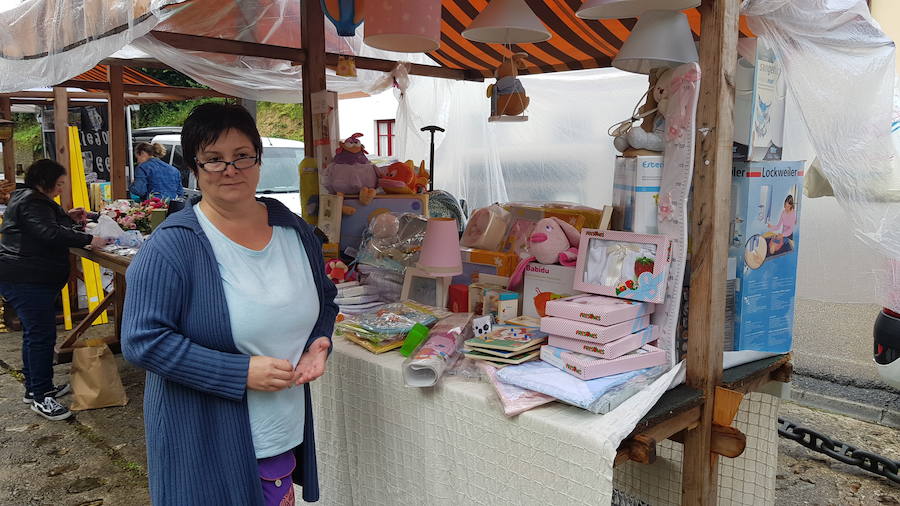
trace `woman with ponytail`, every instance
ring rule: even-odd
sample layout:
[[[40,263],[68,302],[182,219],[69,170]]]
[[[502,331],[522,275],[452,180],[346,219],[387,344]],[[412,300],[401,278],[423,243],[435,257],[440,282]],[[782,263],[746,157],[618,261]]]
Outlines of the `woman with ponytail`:
[[[135,170],[135,177],[129,191],[143,200],[153,197],[169,200],[183,196],[183,189],[181,181],[181,175],[178,169],[160,159],[166,154],[165,148],[159,144],[139,143],[135,149],[135,154],[138,164]]]

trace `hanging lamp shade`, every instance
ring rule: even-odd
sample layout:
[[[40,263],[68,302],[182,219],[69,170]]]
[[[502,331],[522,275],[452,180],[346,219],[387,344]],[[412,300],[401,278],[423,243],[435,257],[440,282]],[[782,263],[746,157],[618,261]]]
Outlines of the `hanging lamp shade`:
[[[648,10],[682,10],[699,6],[701,2],[700,0],[585,0],[580,9],[576,12],[577,16],[586,19],[617,19],[638,17]]]
[[[433,51],[440,47],[441,0],[385,0],[378,2],[366,2],[364,30],[364,43],[372,47],[388,51],[412,53]]]
[[[663,10],[646,11],[640,16],[631,33],[612,62],[612,66],[625,71],[643,74],[649,74],[652,69],[660,67],[672,67],[699,60],[691,29],[686,15],[679,11]]]
[[[531,43],[541,42],[550,39],[551,35],[542,22],[528,6],[524,0],[491,0],[488,4],[462,33],[463,37],[470,40],[486,43],[512,44]]]

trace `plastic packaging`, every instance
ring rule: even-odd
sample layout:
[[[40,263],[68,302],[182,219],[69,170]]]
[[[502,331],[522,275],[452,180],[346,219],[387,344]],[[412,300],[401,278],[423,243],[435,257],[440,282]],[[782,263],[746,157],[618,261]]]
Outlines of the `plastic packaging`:
[[[419,254],[424,237],[427,218],[422,216],[409,213],[397,214],[383,214],[373,218],[363,236],[357,258],[360,263],[383,269],[391,270],[402,274],[407,267],[414,266],[418,260]],[[386,217],[396,217],[395,222]]]
[[[117,239],[125,233],[117,223],[115,220],[108,216],[104,215],[100,215],[95,226],[91,227],[89,231],[90,234],[98,237],[110,239]]]
[[[514,366],[505,367],[497,372],[497,377],[501,382],[542,393],[597,414],[606,414],[646,387],[669,369],[666,365],[649,368],[586,381],[577,378],[545,362],[537,361]]]
[[[477,364],[489,382],[493,385],[505,415],[511,417],[538,406],[546,404],[556,400],[554,397],[501,382],[497,378],[498,369],[492,365],[481,362]]]
[[[505,240],[508,229],[512,222],[512,215],[500,206],[495,204],[474,211],[471,216],[464,232],[460,240],[460,246],[492,251],[498,251]]]
[[[338,323],[335,328],[338,335],[345,333],[350,333],[374,343],[380,343],[393,340],[406,335],[417,323],[429,327],[435,324],[438,320],[452,314],[444,309],[423,305],[410,301],[400,303],[386,304],[371,311],[352,316]]]
[[[427,387],[434,386],[447,369],[453,365],[460,355],[460,349],[464,341],[472,336],[471,322],[473,317],[473,313],[455,313],[435,324],[428,337],[401,366],[405,385],[411,387]]]

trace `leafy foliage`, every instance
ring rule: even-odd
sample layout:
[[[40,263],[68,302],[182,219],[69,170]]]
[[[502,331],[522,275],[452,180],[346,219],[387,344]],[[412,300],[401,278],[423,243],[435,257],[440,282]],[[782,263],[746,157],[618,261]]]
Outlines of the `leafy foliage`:
[[[33,114],[27,114],[17,113],[13,115],[13,119],[16,123],[13,139],[16,146],[28,146],[32,153],[37,156],[42,156],[43,152],[43,146],[41,126]]]

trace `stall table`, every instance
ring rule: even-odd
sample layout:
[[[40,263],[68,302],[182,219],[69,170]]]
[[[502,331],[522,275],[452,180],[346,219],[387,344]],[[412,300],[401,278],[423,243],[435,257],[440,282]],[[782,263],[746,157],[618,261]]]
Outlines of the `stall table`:
[[[326,376],[313,383],[322,501],[331,504],[597,504],[613,487],[611,474],[602,471],[636,456],[639,447],[655,456],[655,446],[646,446],[648,441],[661,441],[699,424],[699,407],[704,400],[699,390],[682,385],[666,393],[615,453],[610,451],[608,440],[599,434],[605,430],[602,417],[558,402],[542,406],[510,419],[503,415],[491,384],[446,377],[434,388],[420,389],[403,386],[401,368],[404,358],[395,352],[377,356],[340,337],[336,337]],[[723,387],[739,390],[768,382],[790,359],[785,355],[735,368],[726,377]]]
[[[114,272],[114,281],[113,288],[107,292],[103,300],[80,321],[73,328],[67,336],[64,342],[57,344],[55,351],[57,363],[71,362],[72,351],[79,346],[79,339],[101,313],[113,306],[115,315],[114,334],[103,339],[115,353],[119,351],[121,334],[121,316],[124,305],[125,287],[125,273],[131,262],[131,258],[102,251],[91,250],[82,248],[70,248],[70,254],[98,263],[101,267],[109,269]]]

